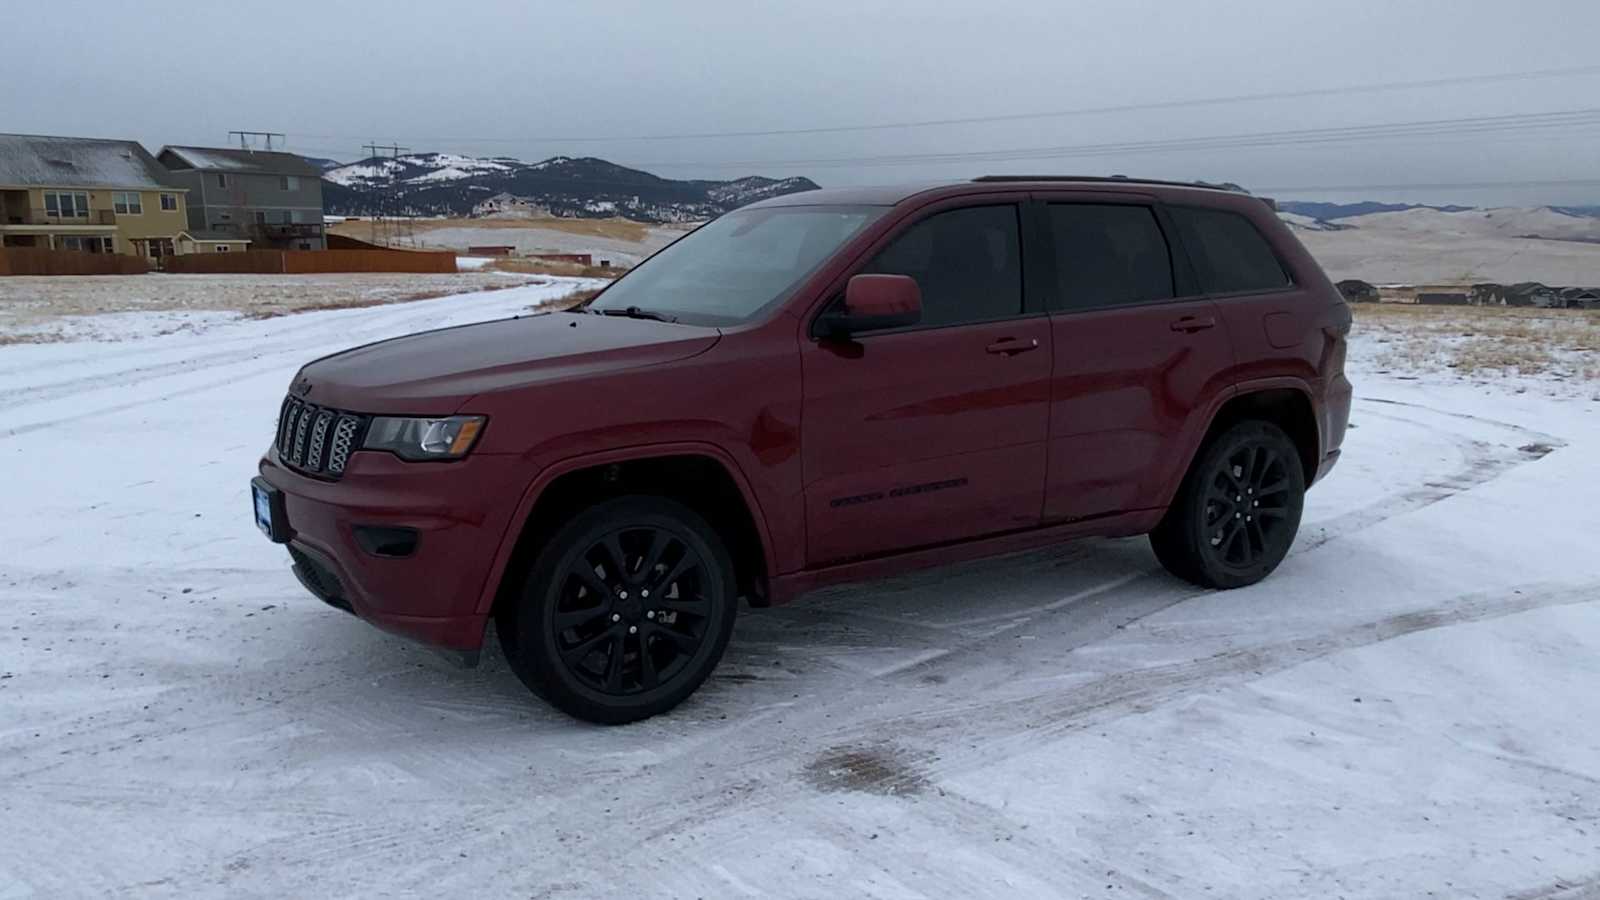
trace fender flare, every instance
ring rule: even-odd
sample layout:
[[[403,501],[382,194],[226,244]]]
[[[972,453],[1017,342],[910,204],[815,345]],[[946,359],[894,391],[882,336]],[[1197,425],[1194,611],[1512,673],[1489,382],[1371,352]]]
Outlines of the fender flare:
[[[1311,388],[1304,379],[1293,376],[1274,376],[1239,382],[1217,393],[1206,407],[1203,415],[1194,416],[1194,420],[1199,426],[1183,437],[1182,465],[1164,480],[1154,498],[1156,508],[1164,508],[1169,506],[1203,446],[1206,435],[1210,433],[1224,407],[1234,401],[1250,395],[1273,390],[1292,390],[1302,395],[1312,411],[1313,424],[1317,431],[1316,454],[1321,455],[1323,425],[1320,420],[1319,408]]]
[[[525,488],[501,538],[481,591],[475,614],[486,617],[491,611],[502,580],[526,524],[539,499],[553,482],[566,474],[595,466],[668,456],[705,456],[723,467],[738,489],[748,509],[759,539],[768,576],[775,575],[775,557],[766,516],[742,469],[732,455],[717,445],[705,442],[681,441],[652,444],[636,445],[563,458],[544,467],[533,477]]]

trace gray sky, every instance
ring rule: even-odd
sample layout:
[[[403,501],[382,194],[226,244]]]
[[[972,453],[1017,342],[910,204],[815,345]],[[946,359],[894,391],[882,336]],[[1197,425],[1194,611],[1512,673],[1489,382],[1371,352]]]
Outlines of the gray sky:
[[[829,185],[966,177],[987,172],[1112,173],[1235,181],[1285,197],[1338,200],[1392,199],[1479,204],[1600,203],[1600,113],[1578,125],[1333,143],[1109,153],[1025,160],[822,164],[813,161],[1135,142],[1600,109],[1600,68],[1585,75],[919,128],[663,141],[573,141],[562,138],[811,128],[1006,115],[1600,65],[1600,3],[1593,0],[1338,0],[1015,2],[652,2],[306,2],[174,4],[121,0],[8,1],[0,63],[0,131],[136,138],[154,150],[167,143],[226,144],[228,129],[279,130],[296,152],[351,161],[368,139],[430,150],[537,159],[556,154],[600,156],[674,177],[802,174]],[[1596,183],[1539,187],[1289,191],[1282,188],[1576,180]]]

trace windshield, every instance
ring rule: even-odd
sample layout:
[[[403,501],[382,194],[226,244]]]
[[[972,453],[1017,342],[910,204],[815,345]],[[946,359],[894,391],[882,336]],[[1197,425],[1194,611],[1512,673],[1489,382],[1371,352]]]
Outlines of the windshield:
[[[631,308],[697,324],[728,324],[745,321],[782,300],[854,234],[884,211],[883,207],[801,206],[765,208],[733,212],[711,221],[655,255],[608,288],[589,305],[592,312],[623,311]]]

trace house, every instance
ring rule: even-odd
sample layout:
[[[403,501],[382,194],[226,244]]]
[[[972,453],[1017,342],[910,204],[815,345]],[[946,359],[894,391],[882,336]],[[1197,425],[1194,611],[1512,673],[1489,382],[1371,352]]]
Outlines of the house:
[[[1470,295],[1463,292],[1437,292],[1419,292],[1416,297],[1416,303],[1420,305],[1470,305]]]
[[[1600,309],[1600,288],[1567,287],[1559,290],[1559,296],[1565,308],[1584,309]]]
[[[1476,283],[1470,287],[1472,305],[1487,306],[1496,306],[1505,305],[1509,290],[1506,286],[1496,283]]]
[[[1534,282],[1524,282],[1508,286],[1504,303],[1509,306],[1551,308],[1562,306],[1561,300],[1554,290],[1542,284]]]
[[[250,249],[251,240],[229,232],[219,232],[196,229],[185,229],[177,239],[177,254],[237,252]]]
[[[156,156],[172,178],[189,189],[188,223],[191,233],[232,235],[235,240],[249,240],[254,249],[326,250],[323,214],[321,169],[304,158],[286,152],[176,146],[166,146]]]
[[[1336,287],[1347,302],[1379,302],[1379,293],[1376,287],[1369,283],[1355,279],[1347,279],[1337,282]]]
[[[187,224],[187,190],[168,176],[167,170],[136,141],[36,135],[0,134],[0,245],[136,255],[158,258],[175,253],[177,238]]]

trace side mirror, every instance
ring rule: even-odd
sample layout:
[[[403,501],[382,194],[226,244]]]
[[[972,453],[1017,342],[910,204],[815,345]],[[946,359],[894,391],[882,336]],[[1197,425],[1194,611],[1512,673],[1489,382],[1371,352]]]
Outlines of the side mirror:
[[[859,332],[913,325],[920,321],[922,313],[920,289],[915,280],[909,276],[888,274],[860,274],[852,277],[847,284],[842,307],[823,314],[817,322],[821,336],[843,336]]]

